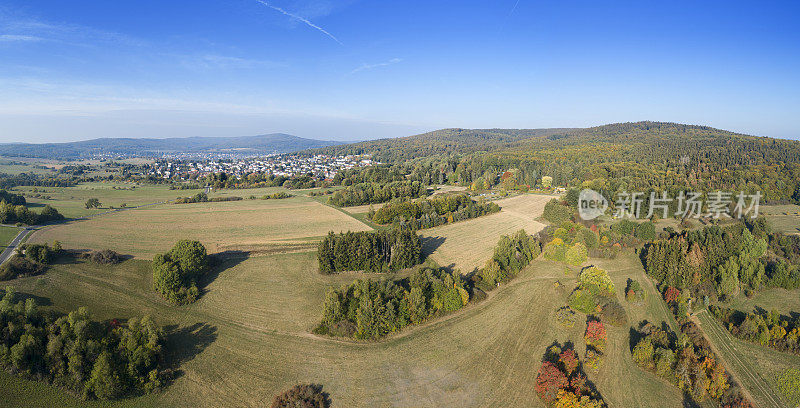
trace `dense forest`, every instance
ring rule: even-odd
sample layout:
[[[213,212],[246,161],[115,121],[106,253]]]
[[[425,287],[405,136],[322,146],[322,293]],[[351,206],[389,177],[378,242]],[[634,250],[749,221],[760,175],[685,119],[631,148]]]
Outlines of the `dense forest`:
[[[367,215],[377,224],[405,223],[414,229],[424,229],[477,217],[493,213],[499,212],[500,208],[496,203],[488,202],[477,202],[466,195],[460,194],[456,194],[417,200],[401,200],[389,202],[376,211]]]
[[[307,153],[344,154],[348,153],[371,154],[376,160],[405,169],[412,179],[427,183],[451,183],[469,186],[478,179],[490,185],[500,184],[502,173],[513,169],[516,183],[534,186],[540,184],[543,176],[551,176],[553,185],[564,186],[577,186],[585,182],[609,198],[623,191],[668,191],[674,196],[685,190],[710,192],[716,190],[753,192],[759,190],[767,201],[800,201],[800,142],[743,135],[708,127],[656,122],[638,122],[614,124],[584,129],[514,130],[477,130],[447,129],[411,137],[382,140],[311,150]]]
[[[779,287],[790,289],[800,288],[800,271],[797,264],[778,256],[776,251],[766,257],[768,249],[766,223],[762,218],[748,225],[736,224],[725,227],[711,226],[702,229],[673,234],[668,238],[655,241],[647,246],[642,253],[642,259],[647,272],[661,287],[662,291],[669,287],[679,290],[689,289],[693,295],[699,299],[727,299],[736,295],[741,291],[748,293],[764,287]],[[773,235],[772,241],[777,243],[783,240],[778,235]],[[797,253],[789,253],[793,257]]]

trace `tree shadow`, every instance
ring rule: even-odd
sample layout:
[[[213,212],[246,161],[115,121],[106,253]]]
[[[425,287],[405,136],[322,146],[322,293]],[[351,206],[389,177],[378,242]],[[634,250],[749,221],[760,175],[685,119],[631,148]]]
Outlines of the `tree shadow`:
[[[422,237],[422,253],[425,258],[429,256],[445,242],[446,238],[438,236],[436,237]]]
[[[170,325],[165,327],[165,344],[164,365],[171,374],[168,378],[173,381],[183,375],[183,371],[180,368],[183,364],[193,359],[203,351],[207,347],[217,339],[218,335],[217,327],[204,323],[199,322],[191,325],[180,327],[177,325]]]
[[[198,289],[201,291],[201,296],[208,292],[207,286],[211,284],[223,271],[236,266],[250,257],[250,253],[246,251],[234,250],[229,250],[209,255],[209,262],[210,266],[208,272],[204,274],[198,279],[197,284]]]
[[[36,306],[52,306],[53,304],[50,298],[48,297],[39,296],[27,293],[19,292],[15,291],[14,296],[14,303],[20,302],[20,301],[24,302],[28,299],[34,299]],[[0,300],[4,296],[6,292],[4,289],[0,289]]]
[[[683,397],[682,406],[685,408],[701,408],[701,405],[700,405],[693,399],[691,395],[686,392],[683,392]]]

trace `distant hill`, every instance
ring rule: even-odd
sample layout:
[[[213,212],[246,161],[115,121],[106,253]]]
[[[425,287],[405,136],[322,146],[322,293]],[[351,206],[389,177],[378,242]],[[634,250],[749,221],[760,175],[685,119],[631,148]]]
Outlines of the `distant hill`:
[[[0,155],[5,156],[70,159],[93,157],[100,155],[115,155],[153,157],[169,154],[197,154],[214,153],[249,154],[258,155],[263,154],[284,153],[339,144],[339,142],[308,139],[280,133],[253,136],[231,137],[198,137],[157,139],[153,138],[102,138],[76,142],[36,144],[22,143],[0,144]]]
[[[308,153],[320,153],[337,155],[346,154],[359,154],[368,153],[373,155],[377,160],[386,162],[393,161],[400,161],[442,154],[454,153],[463,154],[484,151],[492,151],[517,146],[525,140],[560,137],[582,129],[562,128],[536,129],[472,129],[448,128],[406,137],[381,139],[310,150]]]
[[[447,129],[402,138],[378,140],[314,149],[302,153],[344,154],[348,153],[371,154],[377,161],[398,166],[420,180],[427,182],[445,180],[467,186],[481,178],[491,177],[509,169],[516,169],[515,177],[520,184],[534,186],[540,183],[543,175],[551,176],[555,185],[576,185],[586,182],[612,196],[616,192],[661,190],[665,188],[678,188],[708,191],[714,190],[760,192],[767,201],[775,203],[800,202],[800,141],[751,136],[703,126],[663,122],[618,123],[588,128],[568,129]]]

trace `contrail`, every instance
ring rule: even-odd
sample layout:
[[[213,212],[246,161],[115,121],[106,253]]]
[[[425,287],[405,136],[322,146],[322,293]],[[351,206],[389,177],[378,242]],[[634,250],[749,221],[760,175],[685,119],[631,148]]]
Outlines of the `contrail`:
[[[297,20],[302,22],[311,27],[321,32],[335,41],[341,45],[345,45],[330,33],[321,27],[316,25],[310,21],[300,16],[290,13],[279,7],[273,5],[263,0],[255,0],[260,3],[289,17]]]
[[[372,64],[368,64],[364,63],[359,67],[351,71],[350,74],[356,73],[360,71],[367,70],[380,67],[391,65],[402,61],[402,58],[393,58],[385,62],[378,63]]]
[[[520,0],[516,0],[515,4],[514,5],[507,15],[503,22],[498,31],[498,35],[502,32],[506,24],[513,13],[516,9],[519,4]]]

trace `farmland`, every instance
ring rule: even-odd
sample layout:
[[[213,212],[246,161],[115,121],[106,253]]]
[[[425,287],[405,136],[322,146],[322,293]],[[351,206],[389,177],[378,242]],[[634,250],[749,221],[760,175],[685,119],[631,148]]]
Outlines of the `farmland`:
[[[323,294],[328,287],[341,285],[361,275],[324,276],[316,273],[314,252],[305,252],[232,259],[215,271],[203,297],[194,305],[178,308],[169,306],[151,292],[149,263],[133,259],[112,267],[84,263],[56,265],[45,276],[20,279],[13,282],[19,291],[33,294],[59,310],[66,311],[83,304],[98,318],[125,317],[149,313],[161,324],[176,327],[170,340],[190,349],[180,355],[183,373],[164,393],[119,402],[119,406],[250,406],[266,404],[275,393],[300,380],[323,383],[338,407],[382,406],[542,406],[532,386],[542,354],[553,341],[573,341],[581,353],[583,321],[566,330],[554,318],[554,310],[564,305],[569,289],[576,284],[575,269],[568,276],[558,264],[538,260],[512,282],[496,290],[489,299],[449,316],[377,342],[363,343],[316,337],[308,332],[320,318]],[[589,374],[607,400],[616,406],[628,406],[637,400],[644,406],[678,406],[682,400],[679,390],[653,376],[638,371],[628,352],[627,328],[610,329],[608,359],[598,375]],[[644,279],[643,271],[633,255],[605,263],[621,294],[626,278]],[[631,319],[664,320],[656,293],[648,293],[648,305],[627,307]],[[0,376],[11,387],[25,386],[25,382]],[[55,397],[42,394],[43,401]]]
[[[0,226],[0,252],[5,249],[10,242],[17,236],[20,231],[20,228],[12,227]]]
[[[43,206],[48,204],[54,207],[63,215],[68,218],[82,217],[108,211],[111,206],[118,208],[122,206],[133,207],[172,200],[179,196],[193,195],[203,190],[169,190],[167,186],[161,185],[142,185],[135,183],[92,182],[70,187],[15,187],[12,192],[25,195],[30,206],[34,208]],[[100,208],[85,209],[85,203],[90,198],[98,198],[101,204]]]
[[[772,229],[776,232],[780,232],[786,234],[796,234],[800,233],[800,206],[796,205],[774,205],[770,206],[761,206],[761,213],[766,216]]]
[[[122,253],[148,258],[171,247],[178,239],[189,238],[199,240],[212,252],[231,250],[249,250],[262,249],[266,246],[312,241],[324,235],[329,231],[366,230],[370,228],[337,210],[305,197],[294,197],[281,200],[251,200],[186,204],[164,204],[112,213],[86,220],[79,220],[49,227],[35,233],[31,238],[31,242],[44,242],[61,241],[66,248],[87,249],[101,249],[108,248]]]
[[[545,204],[554,197],[542,195],[521,195],[516,197],[495,201],[501,208],[501,212],[487,216],[421,231],[424,238],[423,245],[423,251],[441,265],[460,269],[464,273],[470,272],[475,268],[481,267],[491,256],[494,247],[501,235],[507,235],[523,228],[530,234],[535,234],[546,225],[536,220],[541,214]]]

